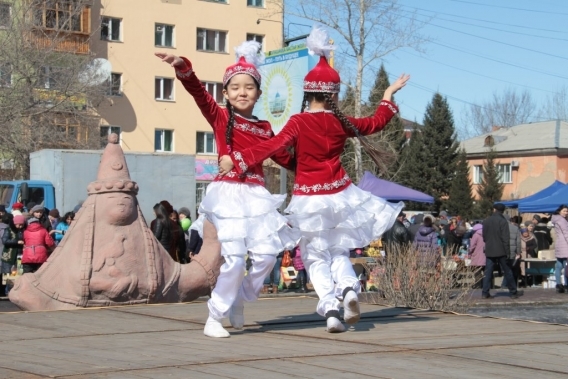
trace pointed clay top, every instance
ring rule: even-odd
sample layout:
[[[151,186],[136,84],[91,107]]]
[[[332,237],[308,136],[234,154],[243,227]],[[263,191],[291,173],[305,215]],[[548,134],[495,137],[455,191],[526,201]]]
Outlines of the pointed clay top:
[[[123,151],[119,144],[119,139],[117,134],[113,133],[108,138],[108,143],[102,155],[97,176],[97,180],[89,185],[87,190],[89,194],[103,193],[108,192],[132,192],[136,194],[138,191],[138,185],[131,180]]]

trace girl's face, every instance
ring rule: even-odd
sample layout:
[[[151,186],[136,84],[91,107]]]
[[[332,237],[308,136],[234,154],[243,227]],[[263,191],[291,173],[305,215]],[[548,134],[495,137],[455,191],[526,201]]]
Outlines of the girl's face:
[[[73,220],[71,217],[68,217],[66,220],[67,224],[70,225]]]
[[[565,218],[568,216],[568,208],[564,208],[560,211],[560,215]]]
[[[529,238],[529,232],[527,231],[522,233],[523,237],[527,238],[528,236]]]
[[[41,211],[37,211],[33,213],[33,217],[38,218],[36,219],[40,219],[43,214],[43,212]]]
[[[238,74],[232,77],[223,92],[225,98],[234,108],[236,112],[243,116],[248,118],[252,117],[252,112],[255,104],[263,92],[257,88],[257,85],[253,77],[247,74]]]
[[[531,224],[527,226],[527,228],[529,232],[533,232],[534,230],[534,224]]]
[[[185,214],[179,214],[179,219],[180,221],[186,218]]]

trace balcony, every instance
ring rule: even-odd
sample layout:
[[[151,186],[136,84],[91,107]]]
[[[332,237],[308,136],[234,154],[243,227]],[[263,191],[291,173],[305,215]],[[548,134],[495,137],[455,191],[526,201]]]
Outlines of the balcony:
[[[90,36],[87,34],[44,29],[37,29],[30,32],[28,37],[31,43],[37,48],[43,50],[51,50],[57,52],[61,52],[77,54],[90,54],[90,45],[89,47]]]

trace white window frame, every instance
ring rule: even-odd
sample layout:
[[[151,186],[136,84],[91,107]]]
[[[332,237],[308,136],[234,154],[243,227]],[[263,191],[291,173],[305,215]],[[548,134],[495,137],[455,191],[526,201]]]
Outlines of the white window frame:
[[[11,87],[13,83],[12,72],[12,67],[10,63],[2,63],[4,64],[0,64],[0,87]]]
[[[224,104],[223,87],[222,83],[218,82],[207,82],[203,81],[202,84],[206,90],[213,98],[219,104]]]
[[[159,87],[160,92],[159,97],[155,97],[155,100],[160,101],[174,101],[175,86],[175,82],[173,78],[161,77],[156,77],[154,82],[156,87],[156,81],[159,80],[160,82],[160,89]],[[171,94],[170,98],[165,98],[164,95],[164,86],[165,80],[167,80],[171,81]],[[154,92],[156,95],[156,88],[155,86],[155,92]]]
[[[101,20],[101,40],[113,42],[122,42],[122,18],[104,16]],[[118,21],[118,39],[114,39],[112,38],[113,32],[113,25],[112,21]],[[106,38],[103,37],[102,30],[102,25],[103,25],[106,24],[107,26],[107,33],[108,31]]]
[[[479,184],[482,182],[483,178],[483,166],[481,165],[474,165],[473,168],[473,184]]]
[[[160,23],[155,23],[155,35],[159,32],[158,30],[161,26],[162,30],[160,31],[161,35],[161,39],[160,44],[155,44],[155,46],[160,47],[175,48],[175,25]],[[172,27],[171,44],[170,46],[166,45],[166,33],[167,27]]]
[[[174,152],[174,130],[168,129],[163,129],[157,128],[159,129],[155,129],[155,133],[154,134],[156,139],[156,132],[161,132],[161,137],[160,135],[161,140],[160,143],[161,149],[156,149],[156,143],[154,144],[154,148],[155,152],[159,152],[172,153]],[[165,140],[165,132],[170,132],[171,134],[171,150],[164,150]]]
[[[512,169],[511,164],[498,164],[497,163],[496,168],[499,173],[499,183],[503,183],[505,184],[512,183]]]
[[[225,53],[227,52],[228,38],[228,32],[226,31],[217,30],[202,28],[197,28],[197,39],[202,38],[202,48],[200,49],[196,42],[196,50],[199,51],[212,52]],[[212,50],[206,50],[207,40],[207,33],[215,33],[215,48]],[[225,39],[224,49],[220,51],[219,45],[220,39],[219,37],[220,33],[224,33]],[[200,36],[200,34],[201,33],[204,35]]]
[[[247,42],[251,40],[259,42],[261,45],[261,49],[264,50],[264,40],[265,36],[260,34],[251,33],[247,33],[246,38]]]
[[[8,17],[7,18],[7,24],[5,25],[0,24],[0,29],[5,29],[9,28],[12,20],[12,9],[11,4],[4,2],[0,2],[0,7],[6,7],[8,12],[7,13]]]
[[[122,73],[116,73],[112,72],[108,81],[107,97],[108,96],[122,96]],[[113,92],[113,84],[115,83],[114,78],[115,78],[118,77],[118,92],[116,93]]]
[[[198,206],[205,196],[207,188],[207,186],[211,183],[209,182],[198,181],[194,184],[196,184],[196,203]]]
[[[247,6],[250,7],[264,8],[265,6],[265,1],[263,0],[247,0]],[[251,3],[255,3],[256,4],[251,4]],[[261,5],[258,5],[259,4]]]
[[[41,67],[42,72],[39,77],[45,79],[44,83],[40,83],[40,88],[49,89],[56,89],[57,87],[58,79],[57,75],[64,75],[65,69],[60,67],[46,66]]]
[[[107,142],[104,138],[103,132],[103,128],[107,128],[107,132],[106,135],[107,137],[111,135],[112,133],[116,133],[119,137],[119,143],[121,146],[122,138],[122,130],[120,126],[112,125],[101,125],[100,127],[101,141],[101,148],[103,148],[106,146]]]
[[[210,132],[206,132],[198,131],[196,133],[196,154],[205,155],[217,155],[217,150],[215,140],[214,133]],[[209,136],[213,138],[212,150],[211,151],[207,151],[207,137]],[[202,139],[203,147],[203,151],[199,151],[198,148],[198,142],[201,137]]]

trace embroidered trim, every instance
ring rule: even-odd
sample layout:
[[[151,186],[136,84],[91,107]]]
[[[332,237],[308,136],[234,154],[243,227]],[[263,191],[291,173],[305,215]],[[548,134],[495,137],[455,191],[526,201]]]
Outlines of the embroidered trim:
[[[245,163],[241,153],[237,151],[232,153],[233,157],[239,162],[239,168],[240,168],[242,172],[246,172],[248,168],[248,165]]]
[[[385,101],[381,101],[380,106],[386,106],[395,114],[399,113],[398,112],[398,110],[389,102]]]
[[[248,124],[243,124],[235,123],[233,127],[246,132],[261,136],[272,137],[272,131],[270,130],[264,130],[258,127]]]
[[[248,67],[240,65],[236,65],[227,69],[223,77],[223,85],[225,86],[232,77],[238,74],[247,74],[251,76],[261,85],[261,76],[255,67]]]
[[[261,121],[255,116],[253,115],[252,117],[254,118],[248,118],[243,116],[237,112],[235,110],[235,115],[247,121],[256,123]]]
[[[339,188],[351,182],[349,177],[346,173],[343,178],[337,180],[330,183],[316,184],[310,186],[295,184],[294,187],[294,191],[301,191],[305,193],[334,190],[333,189]]]
[[[339,93],[340,91],[340,83],[334,82],[308,81],[304,81],[304,92],[318,92]]]
[[[308,109],[303,111],[306,113],[333,113],[333,111],[331,110],[324,109],[310,110]]]
[[[176,75],[178,78],[185,79],[189,78],[194,71],[191,69],[190,68],[187,72],[183,72],[179,70],[176,70]]]
[[[243,176],[245,176],[247,180],[254,180],[264,183],[265,181],[263,176],[258,174],[248,172]],[[237,177],[241,176],[234,171],[230,171],[230,172],[224,175],[224,177],[234,178]]]

